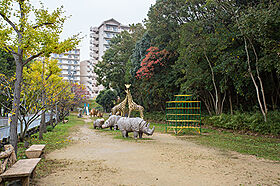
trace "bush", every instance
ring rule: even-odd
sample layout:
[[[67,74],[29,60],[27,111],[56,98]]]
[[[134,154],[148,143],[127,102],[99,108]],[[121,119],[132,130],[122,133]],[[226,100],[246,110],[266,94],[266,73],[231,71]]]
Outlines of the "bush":
[[[222,128],[235,130],[239,130],[256,132],[261,134],[265,134],[280,135],[280,112],[278,111],[269,111],[267,117],[267,122],[264,122],[262,114],[260,112],[252,113],[243,113],[237,112],[233,115],[227,114],[222,114],[218,116],[206,117],[204,121],[204,123],[212,126]]]
[[[53,127],[51,126],[47,126],[46,128],[47,132],[52,132],[53,131]]]
[[[145,112],[144,115],[145,120],[154,121],[165,121],[166,119],[165,112],[161,111],[155,111],[153,112]]]
[[[96,99],[96,103],[97,103],[102,106],[105,112],[110,112],[112,107],[114,106],[114,102],[117,98],[117,94],[116,91],[113,91],[109,89],[108,90],[104,90],[100,91],[100,92],[97,97]]]

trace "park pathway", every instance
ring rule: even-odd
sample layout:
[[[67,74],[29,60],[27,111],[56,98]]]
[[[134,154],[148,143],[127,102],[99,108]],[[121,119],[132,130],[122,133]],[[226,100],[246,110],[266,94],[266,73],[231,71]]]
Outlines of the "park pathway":
[[[68,186],[82,185],[86,186],[93,185],[169,185],[236,185],[280,185],[280,163],[262,159],[258,159],[253,156],[243,155],[233,152],[227,152],[202,146],[167,134],[156,133],[151,137],[144,136],[151,139],[138,141],[117,139],[105,132],[99,132],[89,128],[88,124],[80,127],[78,131],[72,134],[71,138],[74,142],[73,144],[64,149],[55,151],[47,155],[46,158],[53,161],[58,165],[54,167],[55,171],[48,176],[35,181],[35,185],[64,185]]]

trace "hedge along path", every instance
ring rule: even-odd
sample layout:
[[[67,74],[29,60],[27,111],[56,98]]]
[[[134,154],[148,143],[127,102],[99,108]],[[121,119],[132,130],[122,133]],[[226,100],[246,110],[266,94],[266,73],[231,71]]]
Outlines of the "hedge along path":
[[[141,141],[114,139],[112,135],[94,130],[87,125],[80,126],[79,130],[71,135],[72,140],[76,142],[64,149],[57,150],[46,155],[46,158],[55,162],[61,166],[55,166],[55,171],[46,177],[35,180],[35,184],[42,185],[74,185],[238,185],[242,184],[247,185],[267,185],[280,184],[280,163],[273,161],[261,159],[248,155],[242,155],[238,153],[223,151],[198,145],[171,135],[155,133],[152,137],[144,136],[151,139]]]

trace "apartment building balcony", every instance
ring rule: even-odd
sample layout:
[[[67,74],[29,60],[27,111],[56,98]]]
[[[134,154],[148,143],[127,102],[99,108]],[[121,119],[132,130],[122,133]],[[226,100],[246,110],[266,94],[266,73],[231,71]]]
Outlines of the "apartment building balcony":
[[[62,67],[60,68],[68,68],[68,66],[73,66],[73,67],[77,66],[77,67],[81,65],[77,62],[78,63],[75,63],[62,62],[58,64]]]
[[[120,33],[120,29],[111,29],[105,28],[104,31],[114,33]]]
[[[91,68],[92,66],[92,64],[87,64],[87,68]]]
[[[91,39],[90,42],[91,45],[94,45],[98,47],[99,43],[97,39]]]
[[[98,32],[98,28],[96,27],[90,27],[90,31],[93,32]]]
[[[64,55],[70,55],[68,54],[76,55],[80,55],[80,50],[78,49],[73,49],[75,50],[65,52]]]
[[[90,52],[90,57],[94,58],[98,58],[98,54],[94,52]]]
[[[91,92],[92,92],[92,88],[89,86],[87,86],[87,89]]]
[[[92,46],[90,46],[90,50],[93,51],[98,51],[98,47]]]
[[[88,73],[93,72],[93,69],[92,68],[88,68],[87,71]]]
[[[87,83],[91,85],[92,83],[92,81],[88,80]]]
[[[90,33],[90,38],[96,38],[97,39],[99,37],[97,33]]]
[[[72,70],[69,74],[69,71],[64,71],[60,74],[65,77],[66,75],[67,77],[70,76],[75,77],[79,77],[80,79],[80,73],[74,73]]]

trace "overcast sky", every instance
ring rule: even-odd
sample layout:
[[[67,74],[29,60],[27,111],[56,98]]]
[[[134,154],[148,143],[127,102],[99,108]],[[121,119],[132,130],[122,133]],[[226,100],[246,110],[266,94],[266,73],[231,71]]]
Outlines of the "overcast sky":
[[[45,6],[51,9],[51,10],[62,5],[63,5],[67,15],[73,15],[65,24],[63,33],[62,38],[65,38],[77,33],[82,32],[82,36],[86,36],[81,43],[79,48],[81,49],[81,60],[89,59],[89,32],[90,26],[98,26],[104,21],[113,18],[123,24],[127,25],[129,24],[142,22],[147,15],[150,6],[156,2],[156,0],[41,0]],[[38,2],[38,0],[32,0],[34,3]]]

